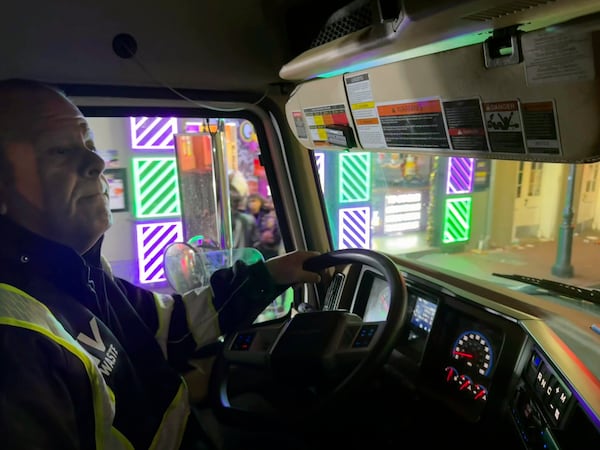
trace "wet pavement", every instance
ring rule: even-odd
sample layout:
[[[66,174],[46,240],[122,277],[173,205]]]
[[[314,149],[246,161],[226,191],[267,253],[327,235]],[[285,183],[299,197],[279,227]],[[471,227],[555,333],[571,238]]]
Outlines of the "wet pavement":
[[[459,253],[425,253],[418,260],[452,269],[458,272],[499,282],[498,278],[491,275],[492,273],[517,274],[539,278],[543,278],[589,288],[600,288],[600,237],[593,235],[575,235],[572,244],[571,257],[563,256],[560,260],[560,273],[566,273],[571,265],[573,273],[572,277],[557,276],[552,273],[552,269],[557,263],[557,241],[532,241],[502,248],[497,248]]]

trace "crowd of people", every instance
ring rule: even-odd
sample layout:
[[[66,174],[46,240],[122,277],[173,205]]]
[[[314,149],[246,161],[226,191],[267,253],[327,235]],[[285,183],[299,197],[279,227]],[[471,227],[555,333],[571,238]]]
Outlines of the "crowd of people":
[[[232,244],[234,248],[252,247],[260,251],[265,260],[280,254],[282,241],[276,214],[272,204],[268,199],[259,193],[249,193],[240,175],[236,173],[235,177],[230,177],[230,201],[232,224]]]

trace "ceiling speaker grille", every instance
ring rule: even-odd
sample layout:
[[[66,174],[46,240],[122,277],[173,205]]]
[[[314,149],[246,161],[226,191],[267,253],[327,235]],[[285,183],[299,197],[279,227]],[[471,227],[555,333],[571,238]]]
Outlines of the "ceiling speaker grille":
[[[336,13],[321,30],[316,38],[312,42],[310,47],[314,48],[369,26],[374,23],[373,10],[372,6],[367,2],[355,2],[348,7],[343,8]]]

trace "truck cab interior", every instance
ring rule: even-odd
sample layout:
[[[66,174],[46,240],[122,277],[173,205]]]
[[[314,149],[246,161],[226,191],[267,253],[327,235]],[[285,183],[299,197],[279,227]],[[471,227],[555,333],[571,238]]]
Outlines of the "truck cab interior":
[[[105,237],[104,255],[117,275],[154,291],[181,292],[207,284],[207,274],[240,258],[248,261],[273,256],[253,249],[233,249],[235,232],[230,195],[233,189],[245,198],[258,193],[267,204],[281,237],[270,248],[277,254],[297,250],[318,251],[311,268],[324,273],[319,284],[290,287],[249,326],[198,352],[198,367],[209,358],[213,366],[208,395],[195,405],[198,433],[210,448],[227,450],[238,438],[248,448],[354,448],[377,449],[435,446],[450,448],[600,449],[600,3],[596,0],[249,0],[161,2],[33,0],[5,4],[0,19],[0,78],[31,78],[59,86],[87,116],[109,177],[114,224]]]

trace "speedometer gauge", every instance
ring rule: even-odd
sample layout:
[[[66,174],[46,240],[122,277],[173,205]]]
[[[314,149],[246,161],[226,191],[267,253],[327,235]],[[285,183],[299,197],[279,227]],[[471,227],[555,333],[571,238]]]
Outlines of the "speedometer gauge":
[[[465,331],[455,341],[452,353],[452,358],[461,363],[468,370],[483,376],[487,376],[491,371],[493,364],[493,358],[492,349],[488,339],[481,333],[477,331]]]

